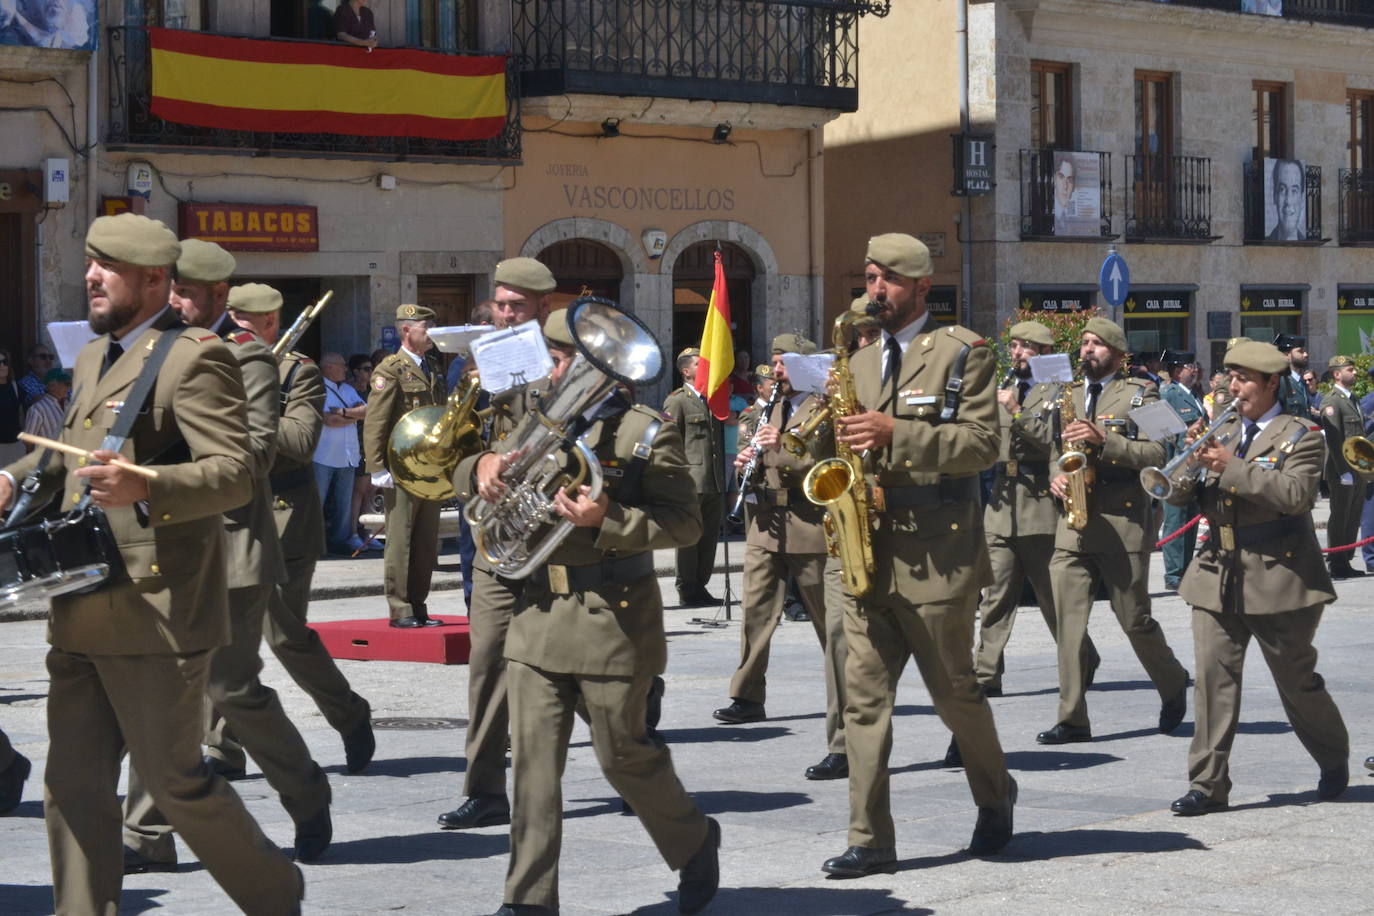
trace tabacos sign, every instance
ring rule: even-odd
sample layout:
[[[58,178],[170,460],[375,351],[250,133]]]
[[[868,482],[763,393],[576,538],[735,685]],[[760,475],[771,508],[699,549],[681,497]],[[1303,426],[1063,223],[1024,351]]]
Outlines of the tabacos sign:
[[[182,238],[196,238],[216,243],[229,250],[254,251],[319,251],[317,208],[312,206],[215,203],[181,203],[179,207],[179,230]]]

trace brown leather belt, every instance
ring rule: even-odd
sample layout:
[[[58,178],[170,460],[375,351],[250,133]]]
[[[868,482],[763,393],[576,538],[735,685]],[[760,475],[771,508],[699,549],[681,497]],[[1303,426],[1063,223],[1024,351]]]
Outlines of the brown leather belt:
[[[537,570],[527,580],[556,594],[565,594],[596,589],[609,585],[628,582],[654,574],[654,559],[651,550],[630,557],[610,559],[594,564],[574,566],[551,564]]]
[[[1295,516],[1288,516],[1266,522],[1244,526],[1218,525],[1212,527],[1217,532],[1218,546],[1221,551],[1233,552],[1298,532],[1303,528],[1300,517]]]
[[[1029,461],[1012,459],[1004,462],[997,462],[995,468],[998,474],[1011,478],[1023,476],[1041,476],[1049,474],[1049,461]]]

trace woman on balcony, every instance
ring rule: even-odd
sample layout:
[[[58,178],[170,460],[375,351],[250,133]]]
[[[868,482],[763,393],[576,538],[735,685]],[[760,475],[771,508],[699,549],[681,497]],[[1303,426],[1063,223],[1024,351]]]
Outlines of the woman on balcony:
[[[334,27],[338,40],[371,50],[377,46],[375,23],[372,11],[368,7],[369,0],[343,0],[334,13]]]

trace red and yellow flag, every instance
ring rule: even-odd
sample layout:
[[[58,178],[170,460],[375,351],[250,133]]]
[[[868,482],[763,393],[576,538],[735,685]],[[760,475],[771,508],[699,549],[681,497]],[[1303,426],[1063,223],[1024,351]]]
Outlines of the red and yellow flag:
[[[369,54],[357,46],[232,38],[198,32],[150,28],[153,115],[175,123],[248,131],[418,137],[446,140],[475,140],[496,137],[504,127],[506,114],[506,59],[501,56],[464,56],[405,49],[377,49]]]
[[[734,350],[732,337],[730,307],[726,282],[720,250],[715,253],[714,282],[700,346],[700,356],[693,386],[707,402],[712,414],[721,421],[729,417],[730,377],[734,367]]]

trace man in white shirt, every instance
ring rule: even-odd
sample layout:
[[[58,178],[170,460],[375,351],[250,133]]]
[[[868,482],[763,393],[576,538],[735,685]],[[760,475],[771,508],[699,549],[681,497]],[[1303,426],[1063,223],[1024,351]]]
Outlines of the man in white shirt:
[[[321,363],[325,389],[324,426],[314,457],[314,469],[325,519],[326,545],[331,554],[351,554],[363,546],[354,528],[354,519],[350,518],[354,477],[360,456],[356,424],[365,417],[367,406],[351,385],[347,384],[347,365],[341,354],[331,352],[324,354]]]

